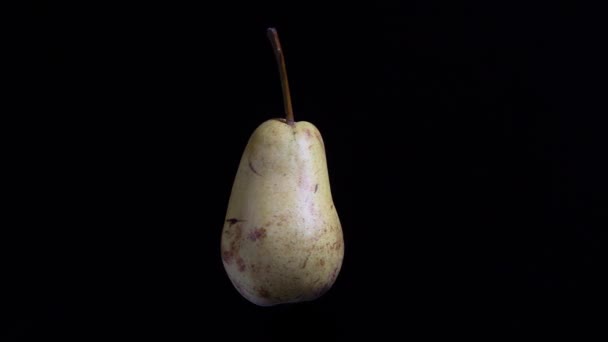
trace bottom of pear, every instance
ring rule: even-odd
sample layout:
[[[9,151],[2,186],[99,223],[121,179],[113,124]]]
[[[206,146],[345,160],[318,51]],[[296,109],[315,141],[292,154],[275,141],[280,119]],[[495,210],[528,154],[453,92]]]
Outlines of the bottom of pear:
[[[258,306],[263,307],[270,307],[283,305],[287,305],[313,301],[322,296],[318,295],[317,296],[303,297],[296,298],[289,300],[276,300],[261,298],[252,298],[244,296],[248,301]]]
[[[236,287],[237,291],[248,301],[258,306],[265,307],[269,307],[281,305],[295,304],[297,303],[308,302],[316,300],[323,296],[333,286],[333,282],[319,289],[310,291],[306,294],[301,294],[297,296],[288,298],[282,297],[274,297],[266,292],[262,292],[259,296],[243,290],[241,287]]]

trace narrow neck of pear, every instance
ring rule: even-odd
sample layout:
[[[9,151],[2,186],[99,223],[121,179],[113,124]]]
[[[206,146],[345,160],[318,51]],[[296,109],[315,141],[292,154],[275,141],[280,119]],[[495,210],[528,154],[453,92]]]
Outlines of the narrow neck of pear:
[[[293,126],[294,120],[294,115],[292,106],[290,93],[287,74],[286,67],[285,59],[280,42],[276,28],[269,28],[267,32],[272,45],[277,62],[279,70],[281,82],[281,85],[284,103],[284,108],[286,116],[286,123]]]

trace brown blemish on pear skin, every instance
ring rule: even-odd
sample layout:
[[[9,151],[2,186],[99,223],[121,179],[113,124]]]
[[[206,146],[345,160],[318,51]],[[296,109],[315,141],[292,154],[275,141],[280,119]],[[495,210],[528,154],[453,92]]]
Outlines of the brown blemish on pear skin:
[[[230,218],[232,219],[227,219],[226,222],[228,222],[230,227],[235,224],[239,222],[246,222],[243,220],[238,219],[234,218]]]
[[[240,247],[240,242],[242,233],[242,229],[241,225],[236,225],[235,229],[234,227],[235,235],[235,236],[231,243],[231,250],[234,252],[238,252],[238,250]]]
[[[319,261],[320,266],[324,266],[325,265],[325,261],[322,257]]]
[[[314,192],[315,194],[318,190],[318,184],[315,184]]]
[[[233,256],[233,252],[230,250],[226,250],[228,251],[223,251],[222,256],[223,259],[226,264],[230,264],[232,262]]]
[[[237,266],[239,271],[242,272],[244,272],[246,269],[246,265],[243,259],[239,256],[236,259]]]
[[[249,168],[256,174],[256,175],[261,176],[261,175],[253,166],[252,162],[250,160],[248,163]]]
[[[305,129],[306,134],[309,139],[310,137],[311,139],[312,135],[309,129]]]
[[[288,221],[286,216],[284,215],[274,215],[275,218],[277,218],[277,226],[281,226],[286,224],[287,222]]]
[[[262,287],[258,290],[259,297],[260,296],[262,298],[266,298],[266,299],[270,298],[270,294],[268,290],[266,288]]]
[[[238,264],[240,259],[242,263],[241,257],[237,254],[239,253],[242,231],[241,225],[237,225],[230,231],[234,231],[235,235],[232,241],[231,241],[229,250],[224,250],[222,253],[222,257],[226,264],[230,264],[236,255],[237,263]],[[230,219],[233,220],[239,221],[234,219]],[[239,266],[240,269],[240,265]]]
[[[262,239],[266,237],[266,229],[262,227],[263,228],[255,228],[250,232],[248,237],[250,240],[255,242],[256,241],[260,239]]]
[[[305,268],[307,264],[308,259],[309,260],[311,253],[309,253],[306,257],[301,267],[301,268]]]

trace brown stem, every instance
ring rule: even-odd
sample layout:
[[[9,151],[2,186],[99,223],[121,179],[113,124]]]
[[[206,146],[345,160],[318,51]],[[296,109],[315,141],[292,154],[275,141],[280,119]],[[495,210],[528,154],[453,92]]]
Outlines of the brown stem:
[[[277,31],[275,28],[268,28],[267,32],[270,40],[278,63],[284,102],[284,106],[286,115],[286,120],[289,125],[294,124],[294,117],[290,94],[285,61],[283,53],[279,39]]]

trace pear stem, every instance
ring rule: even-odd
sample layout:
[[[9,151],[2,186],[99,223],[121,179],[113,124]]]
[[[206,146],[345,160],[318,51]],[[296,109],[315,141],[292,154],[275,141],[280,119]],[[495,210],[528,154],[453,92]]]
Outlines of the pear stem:
[[[278,65],[280,74],[283,97],[284,103],[284,107],[286,115],[286,123],[292,125],[294,122],[294,117],[288,81],[285,60],[283,52],[278,35],[276,28],[268,28],[267,33],[272,45]]]

